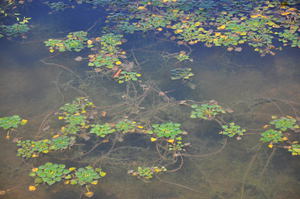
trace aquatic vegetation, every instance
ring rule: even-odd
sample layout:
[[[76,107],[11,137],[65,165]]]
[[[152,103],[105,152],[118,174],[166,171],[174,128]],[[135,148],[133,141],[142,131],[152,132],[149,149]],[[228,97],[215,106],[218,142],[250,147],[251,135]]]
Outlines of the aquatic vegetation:
[[[102,124],[104,125],[97,124],[93,124],[95,125],[91,125],[90,133],[96,134],[98,136],[103,138],[104,137],[115,132],[117,130],[110,128],[112,127],[108,124]]]
[[[0,119],[0,127],[4,129],[5,130],[12,130],[17,128],[21,125],[25,125],[28,121],[26,119],[22,119],[21,117],[17,115],[12,115],[14,116],[2,117]]]
[[[288,130],[293,130],[298,129],[300,128],[298,124],[295,122],[297,122],[296,119],[290,116],[283,117],[277,118],[276,116],[272,116],[273,120],[269,122],[269,125],[266,125],[266,128],[274,126],[273,127],[275,128],[271,128],[261,134],[262,136],[261,141],[266,142],[276,143],[281,142],[286,140],[286,137],[284,137],[284,133]]]
[[[180,129],[181,124],[177,123],[169,122],[165,123],[159,124],[153,124],[152,126],[152,130],[147,133],[152,134],[150,135],[155,136],[158,138],[167,138],[176,139],[174,138],[184,133],[184,131]]]
[[[86,185],[87,184],[97,184],[98,180],[99,179],[105,176],[107,174],[99,168],[94,169],[93,167],[89,166],[88,166],[84,168],[79,168],[75,171],[74,176],[74,178],[69,182],[72,184]]]
[[[71,147],[75,142],[75,137],[61,136],[55,138],[49,139],[37,140],[39,141],[28,140],[18,141],[17,144],[18,148],[17,152],[17,156],[19,156],[23,158],[34,158],[38,157],[41,153],[46,154],[52,151],[64,150]]]
[[[47,1],[43,3],[48,6],[51,10],[53,12],[58,12],[63,11],[71,6],[69,6],[69,5],[63,2],[51,2]]]
[[[88,66],[99,68],[106,67],[104,68],[112,69],[115,65],[116,62],[120,60],[119,59],[110,55],[102,54],[91,54],[87,57],[89,57],[89,61]]]
[[[195,75],[190,71],[193,69],[189,68],[174,68],[176,69],[172,69],[171,72],[171,80],[177,80],[181,79],[185,80],[189,79],[193,76]]]
[[[17,141],[18,150],[17,155],[26,159],[35,158],[53,151],[64,150],[69,148],[75,144],[77,135],[79,138],[81,134],[92,134],[106,139],[96,140],[88,143],[95,143],[88,151],[80,154],[71,160],[75,160],[87,155],[103,143],[107,143],[114,139],[112,146],[105,154],[111,153],[114,149],[115,143],[119,141],[120,136],[125,136],[129,133],[139,134],[146,137],[145,140],[150,138],[151,143],[155,146],[160,158],[164,160],[166,166],[152,166],[150,167],[140,166],[135,170],[129,170],[128,174],[147,182],[154,178],[156,175],[167,171],[167,166],[180,163],[178,168],[168,171],[171,172],[181,168],[183,164],[183,157],[188,154],[186,148],[191,143],[184,143],[183,138],[188,133],[181,129],[181,123],[168,122],[157,124],[145,124],[127,119],[112,120],[107,123],[101,123],[101,117],[96,117],[95,105],[85,97],[79,97],[59,108],[59,112],[55,113],[59,120],[56,120],[58,127],[62,120],[65,123],[62,129],[55,132],[51,139],[44,139],[36,141],[31,140]],[[85,193],[86,197],[92,197],[95,193],[89,190],[90,186],[98,184],[99,180],[107,174],[102,169],[89,166],[78,168],[72,167],[68,168],[63,164],[58,164],[49,162],[31,170],[30,176],[34,177],[34,184],[28,187],[28,191],[35,191],[38,185],[43,184],[52,185],[62,181],[66,184],[77,185],[81,185],[86,189]],[[268,143],[268,148],[278,147],[285,148],[293,155],[300,155],[298,142],[288,140],[292,137],[285,132],[292,132],[298,128],[297,120],[291,116],[279,117],[272,117],[273,119],[266,128],[273,127],[262,133],[261,141]],[[231,111],[218,105],[216,101],[212,100],[208,103],[203,104],[189,100],[182,100],[179,105],[186,105],[192,108],[196,118],[207,119],[216,121],[222,128],[221,134],[230,137],[237,136],[237,139],[247,131],[234,122],[227,123],[221,118],[215,117],[220,114]],[[73,136],[69,133],[65,133],[67,128],[73,128],[77,128],[78,132]],[[82,145],[87,139],[80,139]],[[96,158],[95,165],[100,162]],[[127,148],[121,145],[122,150]],[[108,138],[109,135],[115,135]],[[104,157],[100,155],[99,159]]]
[[[269,129],[263,132],[262,132],[260,140],[264,142],[269,142],[268,146],[269,148],[273,148],[276,143],[278,147],[282,147],[288,149],[288,151],[292,152],[292,155],[298,155],[297,149],[297,145],[298,141],[290,141],[288,137],[289,137],[290,134],[295,134],[296,130],[300,128],[298,124],[296,119],[290,116],[281,117],[279,118],[276,116],[272,116],[273,120],[269,122],[269,124],[264,126],[264,128],[269,128]]]
[[[296,124],[296,119],[292,117],[288,116],[284,117],[281,117],[277,119],[272,120],[270,123],[272,126],[273,124],[275,128],[281,131],[285,131],[289,129],[296,129],[300,128],[299,125]]]
[[[86,43],[88,39],[87,36],[87,32],[81,31],[77,31],[79,32],[71,32],[67,35],[65,39],[59,40],[61,39],[50,39],[44,42],[46,46],[48,46],[51,53],[55,52],[55,50],[58,50],[59,52],[72,51],[78,52],[82,50],[86,47]]]
[[[56,164],[49,162],[45,163],[47,164],[42,165],[35,169],[29,174],[31,177],[35,177],[35,179],[34,181],[36,185],[40,184],[45,183],[49,185],[53,185],[54,183],[59,182],[65,178],[71,171],[65,168],[66,166],[63,164]]]
[[[214,101],[211,102],[207,104],[203,104],[199,105],[195,104],[191,105],[191,108],[194,109],[191,113],[190,117],[193,118],[199,118],[207,120],[211,120],[215,118],[217,115],[222,114],[227,112],[219,105]]]
[[[51,144],[50,142],[49,150],[63,150],[68,148],[72,146],[75,142],[75,137],[61,136],[51,139]]]
[[[88,115],[89,115],[91,110],[95,107],[93,103],[88,100],[87,98],[81,97],[76,99],[71,103],[67,103],[58,110],[61,110],[57,113],[59,121],[60,120],[64,120],[66,124],[66,125],[61,128],[61,132],[66,135],[71,134],[77,134],[80,130],[90,128],[88,119],[87,121]]]
[[[121,121],[116,124],[115,125],[116,131],[123,133],[126,133],[135,132],[136,128],[137,125],[135,121],[123,120]]]
[[[28,32],[30,29],[29,25],[25,23],[24,23],[21,22],[10,25],[1,25],[0,28],[0,33],[2,36],[11,37],[17,37],[23,34]],[[26,18],[25,21],[27,21],[31,18]]]
[[[103,68],[111,69],[115,66],[121,65],[123,63],[120,61],[120,57],[124,57],[124,52],[126,51],[122,51],[118,46],[122,44],[122,42],[123,36],[119,34],[107,33],[109,34],[104,34],[100,37],[96,37],[96,38],[92,40],[88,40],[90,41],[90,46],[88,47],[98,46],[98,50],[96,54],[91,54],[87,57],[89,57],[89,61],[88,65],[93,67],[100,68],[105,67]]]
[[[50,39],[44,42],[46,46],[48,46],[51,53],[55,52],[56,49],[60,52],[70,51],[74,51],[78,52],[84,49],[84,48],[88,48],[91,52],[87,57],[88,61],[88,66],[94,67],[95,72],[100,72],[105,73],[109,72],[114,74],[112,76],[118,83],[122,83],[130,81],[137,81],[141,74],[131,71],[127,71],[126,66],[122,61],[126,59],[126,52],[122,50],[119,46],[124,42],[123,35],[110,33],[104,34],[100,37],[90,38],[87,37],[87,32],[81,31],[69,33],[65,39]]]
[[[49,185],[52,185],[63,180],[65,180],[65,184],[70,184],[74,185],[77,184],[81,185],[85,185],[85,186],[93,184],[97,184],[99,179],[105,176],[107,174],[100,168],[94,168],[90,166],[85,167],[76,169],[75,167],[70,167],[68,170],[64,164],[57,164],[50,162],[48,162],[36,168],[33,168],[31,173],[28,175],[35,178],[34,180],[35,186],[45,183]]]
[[[179,136],[174,139],[169,139],[167,140],[168,146],[168,150],[171,151],[177,152],[184,151],[185,151],[185,148],[183,147],[189,146],[189,143],[183,143],[182,138],[183,137]]]
[[[129,174],[133,176],[135,176],[143,180],[145,180],[147,181],[153,178],[154,176],[154,174],[156,174],[167,171],[168,170],[164,167],[160,167],[157,166],[153,167],[138,167],[136,171],[134,170],[129,170],[128,173]]]
[[[183,61],[187,61],[185,60],[189,61],[193,61],[193,60],[188,54],[187,55],[185,51],[180,51],[175,57],[178,61],[182,62]]]
[[[87,99],[89,98],[83,97],[78,97],[80,98],[76,98],[72,103],[67,103],[60,108],[60,111],[63,111],[60,114],[67,117],[67,116],[78,113],[85,113],[87,108],[92,107],[94,107],[94,104]]]
[[[38,157],[38,153],[42,153],[43,152],[48,153],[49,151],[50,140],[46,139],[45,140],[37,141],[28,140],[20,141],[17,142],[17,146],[19,147],[17,151],[17,156],[19,156],[25,158]]]
[[[120,49],[117,47],[122,44],[123,35],[119,34],[107,33],[109,34],[105,34],[100,37],[99,40],[101,46],[101,50],[102,52],[114,54],[119,53]]]
[[[123,49],[124,34],[129,41],[141,36],[141,43],[150,36],[165,41],[165,36],[170,40],[170,44],[178,45],[178,49],[170,56],[177,66],[178,62],[192,61],[192,45],[218,46],[233,52],[239,52],[248,46],[262,55],[270,54],[274,55],[277,50],[281,50],[285,46],[300,47],[299,32],[299,11],[294,4],[289,3],[283,7],[280,1],[255,1],[237,0],[229,1],[149,0],[137,1],[78,0],[65,2],[46,2],[53,12],[62,11],[67,8],[83,3],[92,4],[93,8],[100,6],[106,10],[102,14],[107,27],[99,27],[98,18],[92,26],[85,31],[70,32],[64,38],[50,39],[43,43],[49,48],[50,53],[59,52],[81,52],[79,60],[85,62],[98,75],[109,77],[120,83],[133,82],[126,85],[126,95],[120,96],[125,103],[97,107],[86,98],[78,98],[60,108],[56,115],[58,119],[52,121],[52,117],[45,118],[45,124],[53,125],[50,129],[52,138],[39,140],[25,140],[15,139],[18,147],[17,155],[26,159],[42,156],[50,152],[68,149],[78,141],[74,149],[80,150],[73,153],[69,160],[74,161],[88,157],[83,162],[95,161],[93,165],[104,164],[107,160],[111,166],[117,160],[126,166],[121,153],[129,149],[149,152],[155,148],[158,155],[158,162],[166,166],[139,167],[135,170],[128,171],[129,175],[136,176],[145,181],[152,179],[155,175],[167,171],[166,167],[171,168],[170,172],[179,170],[182,166],[184,157],[190,155],[195,157],[199,154],[189,154],[185,148],[190,143],[184,143],[183,139],[187,133],[181,129],[181,124],[170,121],[170,117],[163,115],[169,113],[156,113],[156,102],[164,101],[170,107],[185,104],[192,108],[190,117],[211,120],[223,129],[218,134],[239,138],[247,131],[234,122],[227,122],[229,117],[220,117],[225,113],[230,113],[215,101],[204,103],[187,99],[179,102],[169,96],[164,92],[140,80],[141,74],[135,70],[134,65],[140,66],[134,54],[135,46],[124,45],[125,50],[132,50],[128,56]],[[42,184],[52,185],[63,180],[65,184],[77,184],[86,188],[85,197],[93,197],[94,193],[89,190],[89,186],[97,184],[99,180],[107,174],[100,169],[89,166],[78,169],[74,167],[68,168],[63,164],[48,163],[32,169],[30,176],[35,177],[35,184],[28,187],[28,191],[35,191],[37,185]],[[273,119],[268,125],[268,129],[262,130],[260,141],[267,143],[269,148],[277,147],[287,149],[293,155],[300,155],[300,147],[297,141],[292,141],[297,137],[298,122],[296,118],[286,116]],[[12,25],[2,25],[0,36],[13,37],[23,34],[29,30],[28,17]],[[194,75],[191,68],[183,67],[171,70],[171,80],[188,80]],[[14,116],[14,118],[0,118],[0,126],[7,130],[12,130],[28,122]],[[129,142],[135,146],[126,146],[126,142],[120,143],[123,137],[133,138],[138,136],[127,134],[137,134],[142,143]],[[148,110],[148,92],[158,100],[153,104],[154,110]],[[149,163],[151,157],[141,157],[141,163]],[[0,15],[7,14],[7,9],[0,6]],[[221,149],[208,154],[216,154],[223,150],[227,141]],[[161,124],[152,124],[153,121],[161,121]],[[141,165],[138,159],[133,165]],[[179,51],[186,48],[190,52]],[[150,145],[143,146],[147,140]],[[14,6],[17,1],[11,1]],[[141,122],[136,120],[141,116]],[[106,110],[110,114],[106,117]],[[125,33],[136,34],[132,36]],[[133,152],[128,155],[133,157]],[[101,116],[100,111],[105,113]],[[97,139],[88,140],[92,137]]]
[[[270,129],[266,131],[261,134],[262,138],[260,140],[264,142],[268,142],[277,143],[283,141],[283,135],[281,131],[272,129]]]
[[[133,33],[136,31],[154,31],[158,32],[165,31],[174,32],[171,36],[190,45],[199,43],[203,43],[207,46],[223,46],[236,51],[240,51],[243,44],[247,44],[252,47],[262,55],[269,54],[275,54],[274,51],[282,49],[280,47],[275,47],[274,43],[278,41],[284,46],[289,45],[293,47],[299,46],[299,42],[297,30],[299,17],[296,9],[291,2],[288,6],[282,7],[280,1],[274,1],[270,2],[260,1],[253,2],[243,1],[243,4],[248,6],[241,7],[241,1],[234,1],[223,3],[219,1],[215,0],[203,3],[202,2],[192,3],[186,0],[178,1],[156,1],[148,1],[136,3],[135,1],[129,2],[122,2],[122,6],[117,3],[107,3],[112,11],[107,20],[108,25],[114,24],[119,30],[128,33]],[[154,12],[157,10],[161,12]]]
[[[121,83],[119,84],[129,81],[137,81],[140,76],[141,78],[141,74],[136,72],[134,72],[122,71],[116,78],[118,83]]]
[[[300,144],[292,144],[289,148],[288,146],[288,151],[292,153],[292,155],[296,156],[294,155],[300,155]]]
[[[229,51],[233,49],[239,52],[244,44],[249,45],[262,55],[269,54],[274,55],[276,50],[281,50],[283,46],[299,47],[299,24],[299,14],[294,0],[283,6],[281,1],[265,1],[261,0],[253,2],[244,0],[240,2],[236,0],[224,3],[223,1],[213,0],[205,2],[192,2],[188,0],[172,1],[147,0],[145,1],[110,1],[94,0],[90,1],[82,0],[65,3],[66,2],[46,2],[47,5],[51,7],[53,11],[62,11],[69,7],[73,8],[82,3],[90,4],[95,8],[98,6],[105,7],[109,13],[106,17],[107,26],[103,29],[110,34],[112,32],[133,33],[137,31],[150,32],[148,31],[163,32],[168,32],[172,33],[169,37],[175,37],[175,39],[190,45],[201,43],[209,47],[214,46],[219,46],[228,47]],[[16,1],[11,3],[3,3],[3,9],[0,11],[6,16],[15,16],[14,6],[19,6]],[[241,6],[242,4],[247,6]]]
[[[242,136],[246,130],[241,128],[240,126],[235,124],[234,122],[230,122],[229,124],[225,125],[222,126],[222,130],[223,129],[219,134],[226,135],[230,137],[232,137],[236,135],[238,136]]]

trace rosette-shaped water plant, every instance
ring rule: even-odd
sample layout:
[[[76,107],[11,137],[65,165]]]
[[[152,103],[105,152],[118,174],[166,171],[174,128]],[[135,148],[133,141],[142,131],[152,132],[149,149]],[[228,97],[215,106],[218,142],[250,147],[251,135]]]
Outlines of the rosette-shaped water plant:
[[[19,125],[25,125],[27,122],[27,120],[23,119],[19,116],[18,115],[14,115],[12,116],[4,117],[0,118],[0,127],[4,129],[5,130],[9,130],[14,129],[19,127]]]
[[[74,177],[71,181],[71,184],[87,185],[88,184],[97,184],[98,180],[99,179],[105,176],[107,174],[99,168],[94,169],[94,168],[90,166],[86,166],[88,167],[82,168],[77,169],[74,175]]]
[[[215,118],[218,115],[226,112],[223,108],[214,101],[211,103],[198,105],[196,104],[191,105],[191,107],[193,110],[190,117],[193,118],[199,118],[207,120],[211,120]]]
[[[71,171],[65,168],[66,166],[62,164],[56,164],[49,162],[45,163],[47,164],[42,165],[37,168],[34,168],[30,174],[29,175],[36,178],[34,179],[35,184],[40,184],[45,183],[49,185],[53,185],[54,183],[59,182],[68,175]]]

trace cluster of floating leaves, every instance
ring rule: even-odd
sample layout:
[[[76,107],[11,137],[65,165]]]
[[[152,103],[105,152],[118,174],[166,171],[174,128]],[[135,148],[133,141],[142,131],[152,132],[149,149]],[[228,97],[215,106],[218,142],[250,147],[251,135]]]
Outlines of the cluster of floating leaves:
[[[132,81],[137,81],[141,74],[133,71],[131,71],[134,65],[133,62],[128,62],[127,59],[126,52],[119,47],[123,43],[126,41],[121,34],[116,34],[110,33],[104,34],[100,37],[90,38],[87,37],[88,33],[84,31],[78,31],[76,32],[71,32],[63,39],[49,39],[45,41],[45,45],[49,47],[49,52],[53,53],[56,51],[63,52],[68,51],[72,51],[79,52],[86,48],[90,49],[90,53],[87,57],[88,61],[88,66],[93,67],[95,72],[101,72],[105,74],[112,73],[112,78],[116,80],[120,84],[125,82]],[[80,56],[75,58],[75,61],[82,61],[85,59]]]
[[[170,122],[158,124],[153,124],[148,128],[135,121],[124,119],[117,122],[100,124],[97,119],[95,105],[85,97],[79,97],[72,102],[66,104],[59,108],[57,115],[59,120],[64,121],[66,124],[49,139],[33,140],[18,140],[17,143],[18,148],[17,152],[17,156],[27,159],[32,158],[36,158],[54,151],[60,151],[68,149],[76,143],[78,137],[84,133],[89,135],[86,136],[91,136],[95,135],[101,139],[101,143],[108,143],[111,139],[110,134],[119,134],[116,137],[132,133],[142,134],[149,137],[151,142],[158,142],[165,145],[168,150],[175,154],[181,151],[185,151],[184,147],[188,146],[188,143],[183,143],[182,136],[188,133],[180,129],[181,124]],[[46,184],[51,185],[64,179],[66,184],[78,184],[86,186],[89,194],[88,185],[93,184],[97,184],[99,178],[104,177],[106,173],[99,168],[95,169],[89,166],[77,169],[73,167],[66,169],[64,164],[56,164],[50,162],[33,169],[29,176],[35,177],[34,185],[29,186],[29,191],[35,191],[39,184]],[[166,171],[165,167],[153,166],[155,167],[138,167],[137,171],[132,170],[127,173],[145,180],[150,180],[156,174]],[[18,116],[0,118],[2,122],[2,127],[6,129],[15,128],[21,123],[23,126],[28,120],[23,120]],[[65,132],[69,126],[79,126],[75,132]],[[75,119],[80,116],[84,116],[81,119]]]
[[[287,149],[293,155],[300,155],[300,146],[298,141],[294,139],[294,135],[299,132],[299,127],[300,129],[298,122],[295,118],[290,116],[286,116],[282,117],[272,116],[273,121],[268,122],[270,123],[264,126],[265,130],[266,129],[261,135],[262,136],[260,140],[263,142],[268,143],[268,147],[271,148],[276,147],[274,146],[279,147]]]
[[[241,51],[243,46],[247,45],[252,47],[262,55],[269,54],[274,55],[276,50],[280,50],[284,46],[300,47],[299,32],[299,10],[294,5],[296,1],[290,1],[286,4],[279,1],[248,1],[244,0],[234,1],[219,1],[215,0],[205,1],[193,1],[183,0],[171,1],[145,0],[143,1],[123,1],[119,3],[109,3],[109,11],[114,11],[108,18],[107,23],[114,26],[119,30],[123,32],[132,33],[136,31],[155,31],[168,33],[170,39],[179,41],[177,43],[193,45],[199,43],[204,43],[207,47],[218,46],[226,47],[228,51]],[[121,8],[119,4],[123,4]]]
[[[61,181],[64,180],[64,184],[69,184],[74,185],[78,184],[85,187],[88,191],[84,194],[88,197],[92,197],[93,192],[89,191],[89,186],[98,184],[98,180],[105,176],[107,174],[100,168],[94,168],[90,166],[79,168],[71,167],[67,169],[65,164],[57,164],[50,162],[45,163],[45,164],[35,168],[33,168],[29,176],[34,177],[34,185],[30,185],[28,188],[29,191],[35,191],[40,184],[45,184],[52,185]]]
[[[154,166],[156,167],[138,167],[137,170],[129,170],[128,173],[129,174],[145,181],[147,181],[153,178],[155,174],[161,173],[162,172],[166,172],[167,170],[166,168],[162,166],[163,167]]]
[[[180,44],[186,44],[193,45],[198,43],[203,44],[208,47],[217,46],[226,47],[228,51],[235,51],[240,52],[244,46],[249,45],[262,55],[269,54],[275,55],[276,50],[281,50],[283,46],[300,47],[299,32],[299,11],[296,5],[298,1],[292,0],[282,2],[278,0],[271,1],[259,0],[255,1],[243,0],[235,0],[231,1],[223,0],[208,0],[204,1],[186,0],[145,0],[121,1],[113,0],[109,1],[105,0],[79,0],[71,2],[46,2],[55,11],[59,11],[69,7],[84,3],[104,7],[110,12],[106,19],[107,25],[106,30],[110,32],[115,31],[123,33],[133,33],[137,31],[150,31],[163,32],[172,40],[176,40]],[[0,10],[3,15],[8,15],[10,9],[10,4],[5,3],[4,9]],[[12,5],[18,4],[13,1]]]

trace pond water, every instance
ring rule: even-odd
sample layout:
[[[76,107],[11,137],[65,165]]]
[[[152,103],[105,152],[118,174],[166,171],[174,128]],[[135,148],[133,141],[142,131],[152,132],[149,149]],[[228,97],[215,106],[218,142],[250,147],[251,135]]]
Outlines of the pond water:
[[[300,76],[299,49],[286,47],[275,55],[262,57],[251,49],[245,47],[242,52],[229,52],[220,47],[192,46],[190,56],[194,61],[179,63],[170,58],[170,53],[187,50],[185,46],[177,46],[175,41],[165,40],[160,33],[126,35],[127,42],[122,46],[142,74],[142,88],[135,84],[119,84],[108,77],[93,73],[85,61],[78,62],[74,60],[81,53],[49,53],[43,42],[50,38],[60,38],[72,31],[85,30],[92,26],[95,19],[103,17],[94,10],[89,13],[84,6],[80,8],[50,15],[44,15],[44,11],[34,12],[32,32],[27,39],[15,41],[2,39],[0,43],[0,116],[19,115],[28,120],[28,124],[19,128],[6,139],[6,132],[1,129],[0,150],[0,190],[7,191],[0,198],[11,199],[63,199],[84,198],[84,188],[79,185],[71,186],[62,182],[49,186],[40,184],[35,192],[28,191],[28,186],[33,184],[33,178],[27,175],[35,167],[47,162],[63,163],[69,166],[83,167],[89,165],[95,165],[106,171],[107,175],[91,188],[94,193],[92,198],[103,199],[259,199],[300,199],[300,159],[283,148],[269,148],[259,141],[263,126],[269,122],[274,115],[281,116],[290,115],[299,119],[300,109]],[[92,139],[86,141],[83,137],[71,149],[45,154],[40,157],[26,160],[16,156],[17,151],[16,140],[32,139],[37,140],[51,137],[61,125],[55,114],[60,107],[80,96],[87,96],[98,107],[98,112],[107,115],[102,117],[101,122],[117,121],[122,117],[148,124],[152,122],[159,123],[171,121],[181,123],[181,128],[188,132],[184,139],[191,144],[183,154],[182,159],[177,158],[175,162],[163,159],[163,154],[158,155],[156,146],[141,134],[132,134],[116,139],[115,143],[98,147],[90,151],[97,142]],[[247,130],[241,140],[220,135],[221,128],[217,122],[190,118],[191,109],[178,103],[184,100],[198,102],[213,100],[235,111],[223,120],[234,121]],[[135,169],[139,166],[154,166],[154,163],[165,164],[169,172],[159,175],[148,183],[127,174],[128,170]],[[190,67],[195,75],[187,81],[171,80],[171,70],[177,67]],[[155,92],[146,92],[147,87]],[[30,11],[39,9],[32,6]],[[91,151],[82,157],[83,152]]]

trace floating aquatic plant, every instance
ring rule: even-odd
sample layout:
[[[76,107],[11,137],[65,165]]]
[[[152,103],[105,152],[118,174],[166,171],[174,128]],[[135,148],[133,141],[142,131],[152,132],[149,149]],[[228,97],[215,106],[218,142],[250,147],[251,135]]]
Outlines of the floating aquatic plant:
[[[175,137],[181,135],[184,131],[180,129],[181,124],[177,123],[169,122],[165,123],[159,124],[153,124],[152,126],[152,130],[147,133],[151,134],[159,138],[168,138],[175,139]]]
[[[230,137],[232,137],[236,135],[238,136],[242,136],[246,130],[241,128],[240,126],[235,124],[234,122],[229,122],[231,123],[222,126],[222,130],[223,129],[219,134],[226,135]]]
[[[207,104],[203,104],[199,105],[195,104],[191,105],[191,107],[193,110],[190,117],[193,118],[199,118],[207,120],[211,120],[217,116],[217,115],[222,114],[227,112],[219,105],[215,102],[214,102]]]
[[[277,143],[283,141],[283,135],[281,131],[272,129],[270,129],[266,131],[261,134],[262,138],[259,139],[264,142],[268,142]]]
[[[128,173],[129,174],[133,176],[135,176],[139,178],[147,181],[153,178],[155,174],[167,171],[168,170],[164,167],[160,167],[156,166],[154,167],[138,167],[136,171],[134,170],[129,170]]]
[[[95,124],[91,126],[90,133],[96,134],[98,136],[103,138],[104,137],[115,132],[116,130],[112,128],[111,127],[109,124],[105,124],[101,125],[99,124]]]
[[[99,168],[94,169],[93,167],[89,166],[88,166],[84,168],[79,168],[75,171],[74,176],[74,178],[69,182],[72,184],[86,185],[89,184],[97,184],[98,180],[99,179],[105,176],[107,174]]]
[[[32,140],[25,140],[21,141],[21,140],[17,142],[18,149],[17,152],[17,156],[19,156],[23,158],[33,158],[38,157],[42,152],[42,154],[46,154],[52,151],[63,150],[68,148],[72,146],[75,142],[75,137],[61,136],[60,136],[50,139],[45,139],[36,141]]]
[[[52,53],[56,50],[60,51],[58,52],[73,51],[78,52],[87,47],[86,41],[88,40],[87,36],[87,32],[81,31],[77,31],[79,32],[71,32],[67,35],[65,39],[59,40],[61,39],[50,39],[44,42],[46,46],[50,47],[49,48],[49,51]]]
[[[292,153],[292,155],[296,156],[294,155],[300,155],[300,144],[292,144],[288,149],[288,151]]]
[[[190,71],[193,69],[189,68],[175,68],[177,69],[172,69],[171,72],[171,80],[177,80],[181,79],[185,80],[189,79],[193,76],[195,75]]]
[[[119,122],[115,125],[116,130],[119,132],[126,133],[135,132],[136,127],[137,125],[135,121],[123,120]]]
[[[61,128],[62,133],[66,135],[71,134],[77,134],[80,130],[81,129],[86,129],[90,127],[89,125],[89,121],[87,119],[89,112],[95,107],[93,103],[88,100],[87,98],[81,97],[76,99],[71,103],[67,103],[59,109],[60,111],[56,114],[60,115],[58,117],[59,120],[64,120],[66,124],[66,125]]]
[[[94,168],[90,166],[84,167],[85,168],[80,168],[70,167],[68,170],[64,164],[58,164],[50,162],[48,162],[36,168],[33,168],[31,173],[28,175],[35,178],[34,182],[36,186],[40,184],[45,183],[49,185],[52,185],[63,180],[65,180],[65,184],[75,184],[84,185],[97,184],[99,179],[105,176],[107,174],[100,168]]]
[[[45,163],[47,164],[42,165],[37,168],[33,169],[33,171],[29,174],[31,177],[35,177],[35,181],[34,179],[35,184],[40,184],[45,183],[49,185],[53,185],[54,183],[59,182],[65,178],[71,171],[65,168],[66,166],[63,164],[56,164],[49,162]]]
[[[12,115],[14,116],[2,117],[0,119],[0,127],[4,129],[5,130],[11,130],[17,128],[21,125],[25,125],[28,121],[26,119],[22,119],[21,117],[17,115]]]
[[[270,123],[272,126],[273,124],[275,128],[281,131],[285,131],[289,129],[298,129],[299,127],[300,126],[296,124],[296,119],[292,117],[288,116],[284,117],[283,117],[276,119],[272,120]]]
[[[122,71],[118,77],[116,77],[118,83],[120,83],[120,84],[125,82],[132,81],[137,81],[140,76],[141,78],[141,74],[136,72],[134,72]]]
[[[16,24],[8,25],[1,25],[0,27],[0,31],[1,35],[8,37],[16,37],[28,32],[30,29],[29,25],[25,23],[14,23]],[[30,19],[29,17],[28,19]]]

